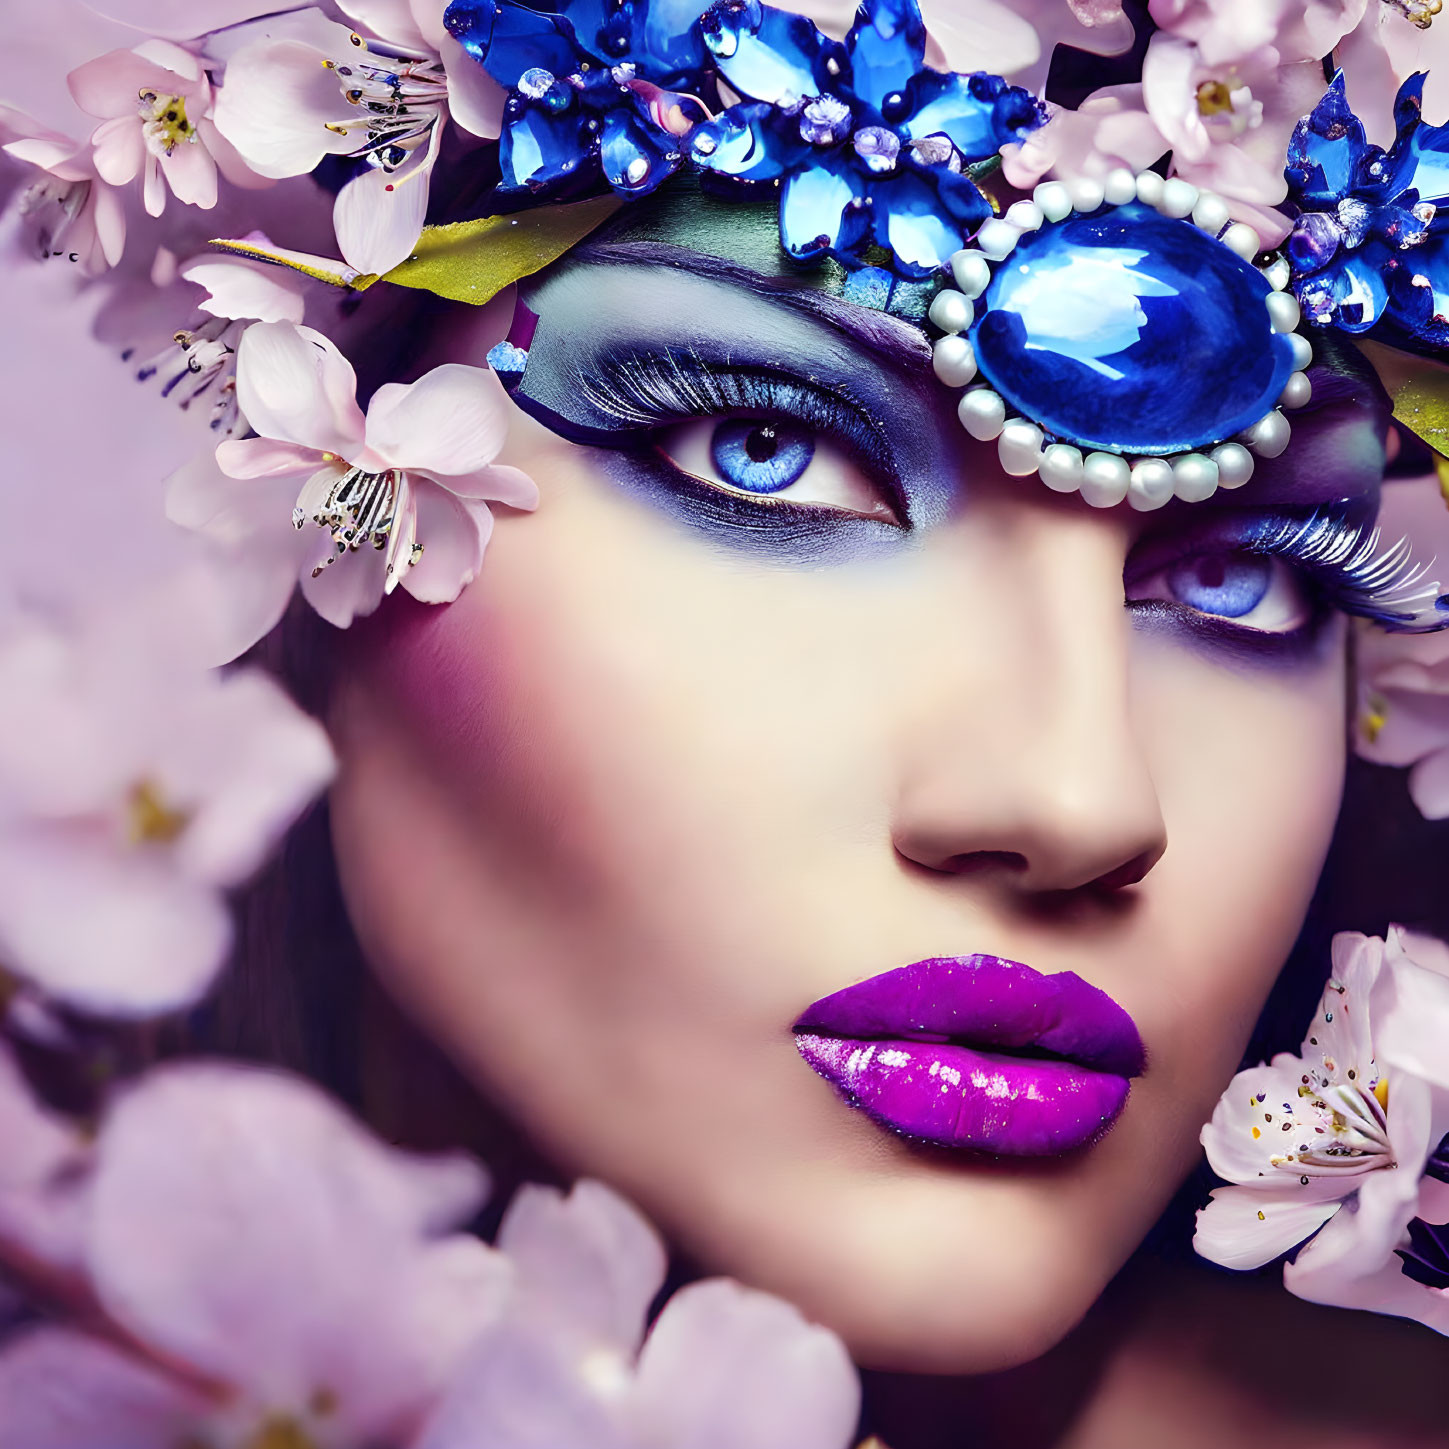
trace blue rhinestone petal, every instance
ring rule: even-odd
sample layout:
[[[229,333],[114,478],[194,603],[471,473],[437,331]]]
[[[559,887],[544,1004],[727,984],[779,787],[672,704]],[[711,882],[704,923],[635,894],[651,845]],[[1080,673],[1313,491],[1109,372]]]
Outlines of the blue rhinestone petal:
[[[808,19],[763,4],[758,0],[718,0],[699,20],[700,31],[721,75],[741,96],[794,110],[805,98],[831,91],[829,62],[834,61],[837,71],[845,67],[844,46],[822,34]]]
[[[672,138],[645,123],[627,108],[616,108],[604,116],[600,141],[600,158],[605,178],[612,189],[624,196],[642,196],[652,191],[677,170],[682,162],[682,155],[677,147],[666,145]]]
[[[794,172],[785,181],[781,198],[780,227],[782,244],[791,257],[800,261],[814,261],[828,253],[854,250],[866,233],[868,218],[862,203],[865,195],[863,178],[851,166],[823,158],[817,165]]]
[[[559,115],[542,106],[520,106],[510,100],[501,137],[500,160],[502,192],[539,191],[576,177],[582,162],[591,162],[591,148],[584,136],[584,121],[574,108]]]
[[[982,375],[1010,405],[1055,436],[1085,447],[1120,453],[1173,453],[1218,443],[1255,424],[1272,410],[1294,365],[1288,337],[1273,332],[1265,301],[1272,290],[1257,269],[1185,220],[1170,219],[1134,202],[1093,216],[1074,216],[1024,236],[996,271],[970,334]]]
[[[1041,123],[1041,113],[1032,94],[997,77],[980,74],[966,76],[925,71],[917,79],[915,87],[916,108],[903,123],[903,131],[914,141],[933,135],[946,135],[969,162],[995,155],[1003,144],[1022,140],[1026,133]]]
[[[811,150],[808,144],[774,124],[777,114],[774,106],[761,102],[745,102],[729,108],[712,120],[699,125],[690,135],[691,159],[701,168],[748,183],[771,182],[798,166]]]
[[[938,190],[918,175],[908,172],[871,183],[872,229],[875,242],[893,252],[899,273],[908,278],[923,279],[939,269],[965,242],[965,228],[942,209]],[[981,199],[987,215],[990,207]]]
[[[523,73],[531,69],[544,69],[558,76],[570,74],[578,65],[569,27],[555,16],[540,14],[503,0],[452,0],[444,15],[445,27],[496,82],[507,88],[515,87]]]
[[[865,103],[883,113],[896,108],[888,103],[897,98],[897,104],[903,106],[913,78],[922,70],[927,35],[915,0],[864,0],[845,45],[850,54],[852,91]]]

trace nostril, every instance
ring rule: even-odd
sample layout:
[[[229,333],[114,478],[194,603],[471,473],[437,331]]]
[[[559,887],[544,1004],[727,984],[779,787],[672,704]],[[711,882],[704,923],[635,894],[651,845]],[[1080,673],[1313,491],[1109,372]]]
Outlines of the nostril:
[[[1160,858],[1162,851],[1154,849],[1141,852],[1137,856],[1098,878],[1093,884],[1100,890],[1113,891],[1127,888],[1142,881]]]
[[[992,873],[1005,873],[1019,875],[1028,869],[1028,859],[1021,853],[1009,851],[973,851],[952,856],[942,862],[938,868],[941,872],[965,876]]]

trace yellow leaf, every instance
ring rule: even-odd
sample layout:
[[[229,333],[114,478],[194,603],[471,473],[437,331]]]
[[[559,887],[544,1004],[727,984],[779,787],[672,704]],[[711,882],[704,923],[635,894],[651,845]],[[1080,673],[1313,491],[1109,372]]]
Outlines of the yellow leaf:
[[[426,290],[453,301],[484,305],[506,287],[550,265],[616,212],[623,203],[612,195],[555,206],[537,208],[513,214],[425,228],[413,256],[383,276],[383,280],[407,287]]]

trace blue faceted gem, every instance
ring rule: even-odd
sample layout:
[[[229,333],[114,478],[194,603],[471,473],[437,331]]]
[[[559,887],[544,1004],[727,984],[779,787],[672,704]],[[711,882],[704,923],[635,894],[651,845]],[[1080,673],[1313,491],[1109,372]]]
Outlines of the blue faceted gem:
[[[1174,453],[1220,442],[1257,423],[1273,409],[1294,366],[1289,338],[1273,331],[1266,303],[1272,289],[1256,268],[1187,221],[1168,218],[1137,202],[1090,216],[1074,216],[1023,236],[1010,256],[998,266],[970,334],[981,374],[1010,405],[1056,437],[1093,449],[1132,454]]]

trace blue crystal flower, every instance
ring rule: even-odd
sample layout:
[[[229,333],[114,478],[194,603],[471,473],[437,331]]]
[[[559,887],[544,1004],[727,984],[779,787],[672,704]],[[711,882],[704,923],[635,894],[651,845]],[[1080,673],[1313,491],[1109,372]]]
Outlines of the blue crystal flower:
[[[1431,354],[1449,346],[1449,129],[1424,124],[1421,113],[1423,73],[1406,79],[1395,101],[1396,138],[1388,152],[1368,142],[1362,124],[1349,106],[1340,72],[1312,114],[1299,123],[1290,142],[1286,172],[1291,198],[1302,211],[1284,248],[1293,272],[1292,285],[1308,320],[1352,333],[1373,332],[1383,340],[1410,351]]]
[[[926,37],[916,0],[864,0],[844,44],[825,36],[808,20],[754,0],[718,0],[699,20],[699,32],[726,84],[745,99],[692,133],[689,152],[696,165],[746,191],[779,188],[781,238],[787,252],[801,262],[831,256],[853,268],[871,241],[891,254],[896,272],[913,279],[931,275],[974,231],[992,208],[965,168],[996,156],[1003,144],[1021,139],[1044,119],[1040,103],[1028,92],[990,74],[945,74],[924,66]]]
[[[550,10],[507,0],[452,0],[444,16],[446,27],[475,61],[508,91],[500,141],[501,193],[555,194],[595,188],[601,177],[619,195],[647,195],[684,163],[683,137],[708,115],[696,94],[709,94],[708,56],[694,23],[700,5],[692,0],[558,0]]]

